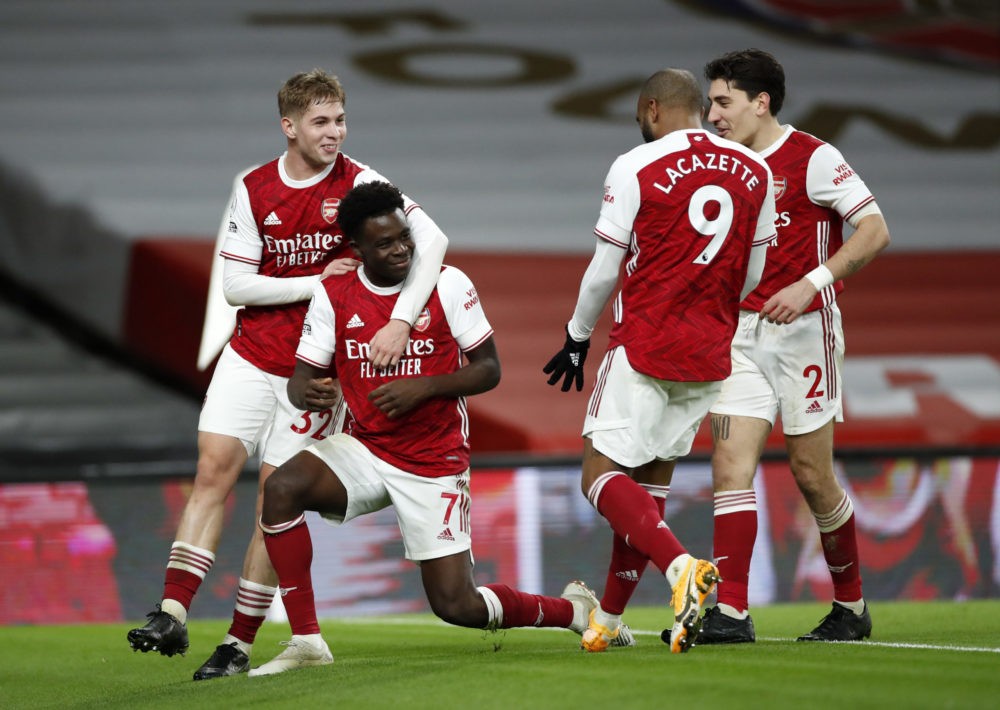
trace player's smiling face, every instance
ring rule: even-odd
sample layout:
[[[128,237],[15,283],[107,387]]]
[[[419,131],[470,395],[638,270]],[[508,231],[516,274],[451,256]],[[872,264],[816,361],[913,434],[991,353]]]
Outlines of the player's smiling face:
[[[707,118],[721,137],[735,141],[747,147],[751,147],[761,125],[761,116],[767,114],[767,109],[761,107],[761,102],[758,98],[751,99],[746,92],[733,86],[724,79],[716,79],[711,82],[708,95],[709,107]]]
[[[376,286],[392,286],[402,282],[408,274],[412,261],[414,246],[409,226],[402,210],[398,209],[391,213],[366,219],[363,225],[361,237],[353,245],[364,266],[366,276]]]
[[[291,141],[289,148],[297,152],[303,161],[318,172],[335,161],[346,138],[346,114],[342,103],[338,101],[326,101],[312,104],[305,113],[296,118],[283,118],[282,122],[285,133]]]

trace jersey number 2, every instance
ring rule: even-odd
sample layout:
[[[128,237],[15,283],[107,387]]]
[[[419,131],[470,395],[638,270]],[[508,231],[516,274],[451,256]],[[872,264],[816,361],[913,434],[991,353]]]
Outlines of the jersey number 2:
[[[728,235],[732,224],[734,211],[732,197],[725,189],[715,185],[704,185],[693,193],[689,203],[688,212],[689,221],[694,229],[700,234],[712,238],[705,249],[694,259],[693,264],[708,264],[715,258]],[[705,208],[712,201],[719,205],[718,215],[713,219],[708,219],[705,215]]]

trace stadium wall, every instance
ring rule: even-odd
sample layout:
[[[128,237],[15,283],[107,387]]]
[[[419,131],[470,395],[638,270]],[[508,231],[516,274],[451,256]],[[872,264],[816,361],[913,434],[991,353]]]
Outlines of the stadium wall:
[[[141,619],[161,597],[164,565],[191,482],[187,477],[140,478],[51,483],[0,483],[0,578],[0,625],[111,622]],[[870,601],[991,598],[1000,597],[1000,458],[993,456],[913,457],[839,459],[836,470],[854,500],[866,596]],[[611,537],[606,524],[578,491],[579,467],[478,468],[472,478],[474,551],[478,583],[501,581],[534,592],[556,595],[568,580],[578,578],[603,589]],[[385,510],[335,528],[308,514],[315,552],[312,570],[320,616],[330,617],[427,611],[417,566],[406,561],[393,511]],[[751,574],[751,605],[829,599],[832,592],[816,528],[783,461],[763,462],[756,479],[760,524]],[[215,562],[191,611],[191,618],[229,618],[254,515],[255,482],[245,477],[227,504],[225,530]],[[710,556],[713,518],[710,472],[707,463],[680,463],[666,505],[666,519],[692,553]],[[663,604],[663,585],[651,569],[640,584],[633,604]],[[280,602],[271,611],[271,619],[283,619]]]

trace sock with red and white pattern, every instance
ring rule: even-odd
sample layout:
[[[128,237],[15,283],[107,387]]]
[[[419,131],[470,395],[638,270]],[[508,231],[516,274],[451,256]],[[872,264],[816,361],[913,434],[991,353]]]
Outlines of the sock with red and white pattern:
[[[643,575],[649,561],[647,557],[627,544],[622,536],[614,532],[611,558],[603,594],[600,604],[601,611],[611,616],[621,616]],[[652,498],[657,507],[661,519],[663,518],[665,503],[670,487],[650,484],[640,484]]]
[[[489,619],[485,628],[490,629],[523,627],[527,626],[567,628],[573,621],[574,610],[571,602],[564,599],[526,593],[501,584],[490,584],[476,588],[486,603]]]
[[[822,550],[833,581],[835,600],[847,606],[855,605],[862,599],[862,585],[853,506],[852,502],[845,492],[841,500],[833,510],[826,514],[814,516],[819,527]]]
[[[730,607],[741,615],[748,610],[748,590],[750,565],[758,528],[757,505],[755,492],[752,488],[743,490],[723,491],[714,493],[714,529],[713,554],[722,580],[718,586],[718,603]]]
[[[588,500],[609,523],[616,534],[622,537],[626,544],[647,557],[664,574],[673,560],[687,552],[669,529],[652,497],[637,483],[624,473],[614,471],[603,474],[596,479],[588,492]]]
[[[319,634],[320,630],[316,614],[311,575],[313,552],[311,537],[303,513],[293,520],[271,526],[260,523],[260,527],[264,534],[265,545],[272,564],[279,578],[279,589],[293,635]]]
[[[214,563],[215,556],[212,551],[179,541],[173,541],[166,570],[161,610],[171,614],[182,623],[186,622],[187,612],[202,582]]]
[[[241,577],[239,581],[236,604],[234,611],[231,625],[226,638],[223,643],[237,642],[241,650],[248,653],[248,648],[253,644],[257,633],[265,619],[276,592],[278,588],[249,581]]]

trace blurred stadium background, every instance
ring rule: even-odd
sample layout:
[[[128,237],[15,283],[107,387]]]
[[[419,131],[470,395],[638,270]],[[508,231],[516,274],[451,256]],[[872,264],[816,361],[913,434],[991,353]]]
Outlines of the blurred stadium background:
[[[139,619],[160,596],[163,566],[193,471],[198,405],[211,371],[197,369],[216,234],[234,174],[283,150],[274,96],[288,75],[317,66],[337,72],[348,91],[348,154],[382,171],[423,206],[452,239],[448,260],[471,274],[495,328],[505,376],[497,391],[472,399],[476,554],[478,575],[553,594],[572,576],[602,587],[610,539],[606,526],[579,493],[577,459],[585,393],[562,394],[545,385],[539,368],[558,346],[590,253],[602,179],[612,159],[640,141],[634,122],[634,92],[649,73],[668,64],[699,72],[705,61],[726,50],[755,46],[771,50],[786,66],[789,93],[781,119],[835,143],[875,192],[894,237],[890,250],[849,282],[841,303],[847,329],[846,421],[836,434],[839,472],[855,498],[869,599],[995,598],[1000,592],[1000,18],[995,2],[676,0],[509,2],[437,0],[360,3],[307,1],[4,0],[0,8],[0,572],[0,625]],[[416,568],[403,560],[392,513],[375,515],[338,530],[315,524],[317,596],[323,615],[425,610]],[[757,479],[762,511],[751,602],[827,599],[831,591],[814,528],[789,476],[776,435]],[[236,490],[216,564],[191,612],[194,618],[227,617],[253,517],[254,473],[249,467]],[[694,552],[710,554],[712,513],[707,433],[701,432],[692,458],[677,469],[667,519]],[[656,603],[662,590],[647,577],[639,598]]]

